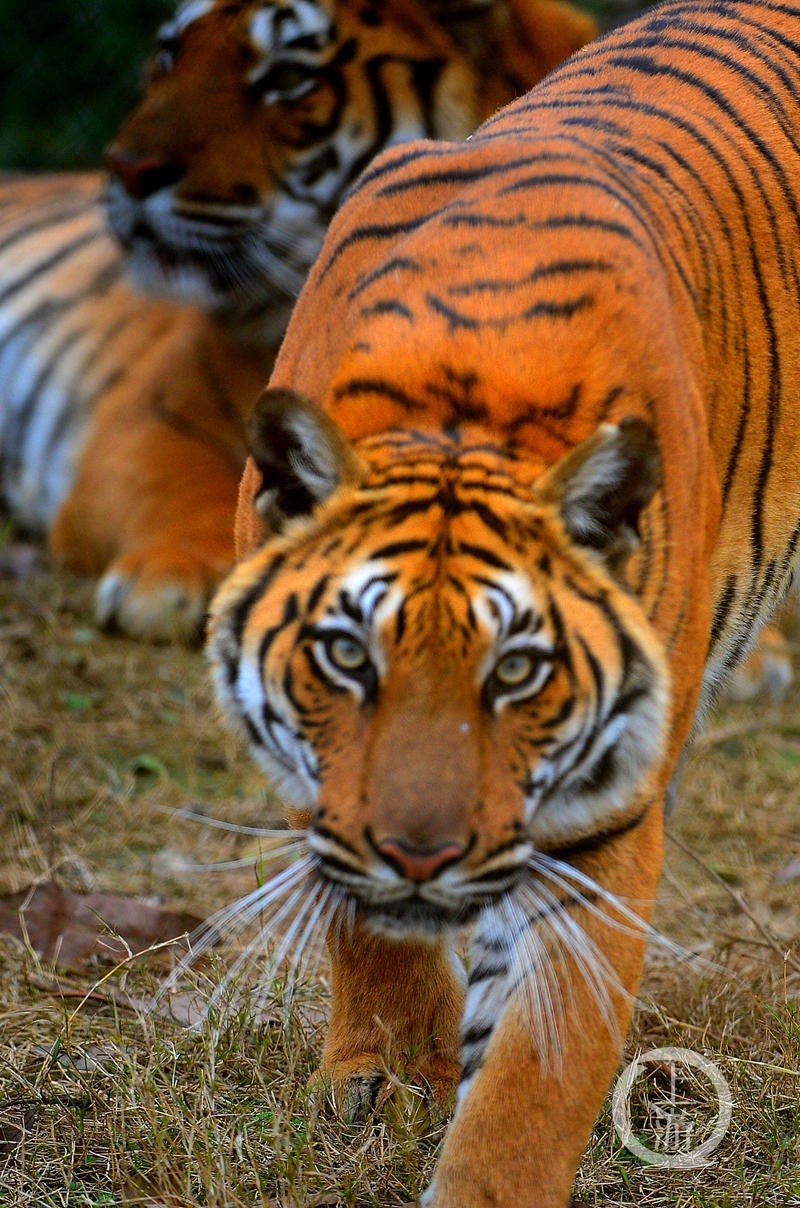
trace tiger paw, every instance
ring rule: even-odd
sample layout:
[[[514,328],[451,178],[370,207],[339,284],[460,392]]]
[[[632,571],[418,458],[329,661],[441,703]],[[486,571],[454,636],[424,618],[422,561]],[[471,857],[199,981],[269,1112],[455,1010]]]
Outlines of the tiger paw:
[[[98,625],[138,639],[157,643],[174,642],[195,644],[202,639],[204,622],[210,596],[228,567],[218,561],[209,561],[190,551],[170,546],[152,546],[126,554],[112,563],[98,584],[95,595],[95,615]]]

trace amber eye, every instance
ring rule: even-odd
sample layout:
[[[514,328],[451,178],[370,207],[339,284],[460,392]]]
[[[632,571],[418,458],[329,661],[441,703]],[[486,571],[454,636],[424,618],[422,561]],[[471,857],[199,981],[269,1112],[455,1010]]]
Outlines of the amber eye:
[[[518,686],[526,681],[534,670],[534,660],[530,655],[524,652],[513,652],[504,656],[497,664],[494,673],[496,679],[505,686],[512,687]]]
[[[348,672],[358,671],[364,667],[368,660],[368,655],[362,644],[352,637],[342,635],[338,635],[328,644],[328,653],[332,663],[341,669]]]
[[[269,72],[254,83],[253,88],[268,103],[274,103],[278,101],[293,101],[312,91],[319,82],[319,73],[300,63],[285,62],[276,64]]]

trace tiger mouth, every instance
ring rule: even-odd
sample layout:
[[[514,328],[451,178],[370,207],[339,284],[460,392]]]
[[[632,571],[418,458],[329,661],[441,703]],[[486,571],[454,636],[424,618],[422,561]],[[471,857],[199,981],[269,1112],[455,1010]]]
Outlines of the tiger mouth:
[[[408,897],[392,903],[366,903],[357,898],[360,917],[369,930],[394,938],[406,938],[411,935],[435,938],[471,925],[486,907],[495,904],[505,893],[488,895],[482,899],[472,899],[455,907],[446,907],[429,902],[419,896]]]
[[[495,905],[514,891],[527,873],[527,865],[521,866],[502,875],[492,874],[492,885],[464,884],[457,893],[447,893],[433,883],[395,885],[388,893],[365,876],[363,884],[343,881],[326,871],[324,859],[317,865],[316,872],[319,879],[344,891],[346,897],[356,905],[361,918],[370,930],[397,938],[413,935],[434,937],[470,926],[486,908]]]
[[[115,231],[117,240],[130,258],[130,266],[136,280],[142,279],[145,292],[163,292],[154,282],[160,276],[168,295],[188,272],[206,284],[214,303],[213,309],[222,316],[241,317],[270,308],[285,308],[294,304],[299,283],[293,280],[281,281],[259,265],[248,244],[255,228],[239,226],[235,233],[219,223],[219,238],[204,237],[205,246],[194,233],[191,247],[168,241],[145,222],[138,220],[130,231]],[[209,306],[209,296],[191,300]],[[266,241],[261,240],[269,254],[275,256]]]

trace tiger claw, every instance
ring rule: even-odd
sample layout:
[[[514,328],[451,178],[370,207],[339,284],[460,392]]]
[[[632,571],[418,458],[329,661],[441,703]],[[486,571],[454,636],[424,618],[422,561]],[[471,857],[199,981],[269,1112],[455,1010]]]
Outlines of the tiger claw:
[[[445,1069],[442,1060],[430,1064],[431,1068],[424,1071],[419,1069],[407,1073],[408,1082],[393,1075],[377,1056],[369,1055],[363,1058],[338,1063],[332,1068],[317,1071],[311,1081],[312,1088],[324,1088],[335,1112],[348,1124],[362,1123],[384,1109],[391,1108],[390,1114],[414,1122],[422,1111],[429,1123],[431,1117],[440,1118],[448,1112],[458,1071],[454,1065]]]
[[[340,1104],[340,1111],[346,1123],[353,1124],[364,1122],[374,1115],[387,1085],[387,1078],[382,1074],[376,1074],[372,1076],[351,1079],[343,1089]]]

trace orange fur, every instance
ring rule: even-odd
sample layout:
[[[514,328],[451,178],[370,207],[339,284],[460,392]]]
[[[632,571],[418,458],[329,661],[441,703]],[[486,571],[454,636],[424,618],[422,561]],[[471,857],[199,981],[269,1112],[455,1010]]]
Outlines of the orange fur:
[[[376,160],[336,219],[293,317],[268,392],[251,428],[255,455],[242,482],[236,532],[241,562],[214,602],[211,647],[223,703],[296,806],[303,798],[320,875],[358,901],[360,917],[380,928],[381,959],[371,951],[356,995],[341,986],[359,965],[333,949],[336,1033],[324,1062],[351,1061],[403,943],[431,916],[445,929],[456,888],[483,885],[498,852],[517,843],[561,854],[566,877],[592,877],[601,901],[652,902],[661,866],[663,797],[696,718],[788,588],[797,560],[800,517],[798,373],[800,318],[796,272],[800,6],[674,0],[585,51],[459,147],[418,143]],[[563,1028],[565,1067],[558,1077],[532,1041],[524,985],[538,978],[540,960],[494,1009],[487,1035],[478,1033],[481,978],[502,978],[479,964],[504,950],[490,921],[479,922],[465,1025],[465,1087],[423,1205],[432,1208],[564,1208],[579,1158],[619,1056],[618,1045],[570,950],[549,953],[568,1008]],[[626,717],[603,768],[582,772],[550,810],[546,755],[571,718],[617,695]],[[564,886],[560,910],[582,925],[617,973],[608,1004],[624,1033],[644,960],[645,936],[613,928]],[[636,739],[643,762],[625,789],[589,815],[581,810],[587,794],[617,782],[635,695],[622,689],[632,659],[656,711]],[[495,684],[506,660],[492,629],[522,636],[531,678],[538,648],[549,652],[549,671],[510,707]],[[610,492],[594,519],[580,520],[588,481]],[[394,1036],[413,1012],[416,984],[384,1023]],[[668,689],[663,741],[656,752],[658,703]],[[660,452],[661,486],[646,449],[650,430]],[[532,784],[540,795],[530,817],[523,799]],[[330,419],[353,445],[350,454],[330,432]],[[413,873],[437,858],[447,874]],[[626,448],[641,477],[621,472]],[[579,758],[564,738],[557,758]]]
[[[232,529],[237,485],[244,462],[243,424],[269,372],[293,302],[342,193],[367,160],[385,145],[429,132],[434,137],[462,138],[484,118],[596,33],[593,21],[559,0],[530,0],[510,6],[500,0],[470,17],[434,19],[417,0],[394,0],[385,8],[338,0],[327,44],[317,53],[256,44],[254,30],[265,12],[290,12],[286,1],[219,0],[180,11],[165,30],[143,98],[121,127],[107,153],[111,174],[107,200],[113,228],[125,246],[127,275],[137,288],[165,299],[147,300],[119,278],[121,263],[98,206],[103,183],[97,175],[2,183],[3,221],[0,285],[16,282],[21,257],[29,266],[31,287],[13,287],[5,304],[12,333],[27,349],[0,381],[0,392],[11,399],[19,376],[42,381],[41,396],[26,404],[21,451],[5,432],[0,404],[0,466],[11,503],[25,523],[48,530],[51,549],[61,564],[102,578],[97,595],[97,619],[142,638],[194,640],[201,629],[207,601],[233,560]],[[316,73],[303,95],[261,94],[275,70],[302,72],[310,62]],[[73,419],[40,466],[39,430],[56,408]],[[310,192],[288,219],[279,217],[303,188]],[[60,244],[55,266],[48,270],[49,257]],[[46,309],[62,293],[66,305]]]

